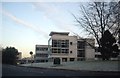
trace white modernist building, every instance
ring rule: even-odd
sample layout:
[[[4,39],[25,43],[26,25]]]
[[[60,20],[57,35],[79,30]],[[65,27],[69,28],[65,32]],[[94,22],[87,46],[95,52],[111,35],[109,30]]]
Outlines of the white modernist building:
[[[18,52],[17,59],[20,60],[22,59],[22,52]]]
[[[36,45],[35,49],[36,47],[35,51],[36,53],[35,58],[35,62],[47,62],[48,60],[48,45]]]
[[[90,43],[93,47],[95,43],[95,40],[94,39],[84,38],[86,39],[80,38],[79,38],[76,36],[69,36],[69,32],[52,32],[49,34],[51,37],[48,41],[48,52],[49,60],[50,58],[52,62],[54,59],[55,58],[60,58],[62,62],[63,61],[72,61],[87,60],[94,60],[95,56],[95,52],[93,48],[87,43]]]

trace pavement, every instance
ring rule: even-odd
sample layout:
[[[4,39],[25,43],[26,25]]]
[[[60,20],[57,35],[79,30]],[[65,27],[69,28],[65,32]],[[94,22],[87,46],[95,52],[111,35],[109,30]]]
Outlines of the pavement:
[[[42,78],[47,77],[47,78],[51,76],[53,78],[53,76],[56,78],[56,77],[58,78],[58,76],[62,77],[66,77],[69,78],[67,77],[72,78],[79,78],[79,77],[81,78],[85,76],[119,76],[119,72],[93,72],[89,71],[91,72],[87,71],[77,71],[63,70],[59,70],[47,68],[46,69],[36,68],[33,67],[33,68],[23,66],[21,67],[19,66],[7,65],[3,64],[5,65],[2,65],[2,78],[7,78],[5,77],[10,78],[8,77],[13,78],[19,78],[18,76],[20,76],[20,78],[22,77],[23,78],[24,75],[24,78],[27,78],[25,77],[30,78],[30,77],[33,78],[35,75],[35,78],[37,77],[38,78]]]
[[[48,68],[55,69],[70,70],[74,70],[89,71],[99,71],[97,72],[102,71],[106,72],[104,71],[111,72],[120,72],[120,61],[76,61],[72,62],[62,62],[62,64],[60,65],[54,65],[53,62],[39,63],[25,64],[21,64],[20,66],[30,67],[39,68]]]

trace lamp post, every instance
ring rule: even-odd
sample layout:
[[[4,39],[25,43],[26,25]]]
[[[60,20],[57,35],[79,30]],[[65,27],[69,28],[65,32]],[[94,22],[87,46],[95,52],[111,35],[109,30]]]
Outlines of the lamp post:
[[[30,51],[31,59],[31,67],[32,65],[32,57],[33,53],[34,52]]]

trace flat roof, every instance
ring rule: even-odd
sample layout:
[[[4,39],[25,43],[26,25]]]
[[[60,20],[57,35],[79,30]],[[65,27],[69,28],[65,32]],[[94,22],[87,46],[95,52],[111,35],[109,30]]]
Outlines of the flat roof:
[[[48,35],[51,36],[56,34],[61,35],[68,35],[70,33],[68,32],[52,32]]]
[[[48,47],[48,45],[38,45],[37,43],[36,47]]]

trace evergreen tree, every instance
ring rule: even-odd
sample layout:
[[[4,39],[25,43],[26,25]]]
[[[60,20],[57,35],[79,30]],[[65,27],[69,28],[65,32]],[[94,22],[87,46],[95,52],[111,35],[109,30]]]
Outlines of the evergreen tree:
[[[2,63],[5,64],[9,64],[16,65],[17,58],[18,52],[18,50],[13,47],[8,47],[2,50]]]
[[[100,51],[102,55],[102,59],[104,60],[108,60],[112,57],[117,57],[117,56],[119,53],[118,45],[116,44],[116,40],[114,36],[111,34],[109,30],[106,30],[103,35],[101,39],[100,40],[101,47],[100,45]]]

